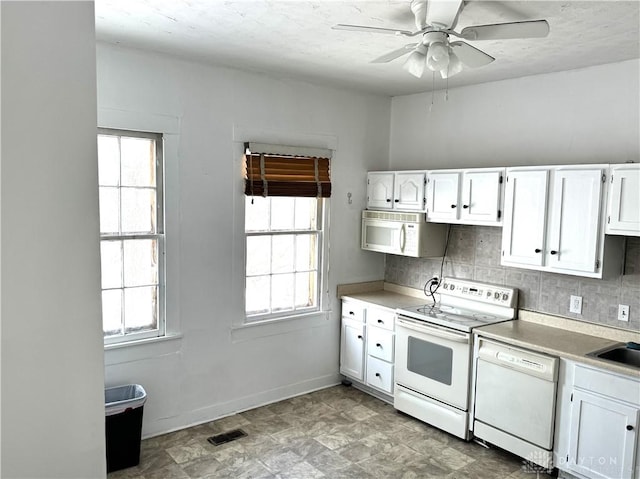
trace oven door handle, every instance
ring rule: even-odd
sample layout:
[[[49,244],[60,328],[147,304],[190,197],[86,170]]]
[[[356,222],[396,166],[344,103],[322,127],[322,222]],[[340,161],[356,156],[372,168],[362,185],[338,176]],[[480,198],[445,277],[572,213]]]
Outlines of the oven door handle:
[[[446,331],[440,328],[434,327],[430,325],[425,325],[421,324],[419,325],[412,321],[408,321],[398,317],[396,324],[407,329],[441,338],[460,343],[469,343],[469,337],[466,335],[461,335]]]

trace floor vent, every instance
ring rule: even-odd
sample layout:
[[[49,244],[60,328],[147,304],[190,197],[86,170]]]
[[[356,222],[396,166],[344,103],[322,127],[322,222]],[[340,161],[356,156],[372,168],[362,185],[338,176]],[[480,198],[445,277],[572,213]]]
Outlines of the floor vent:
[[[234,430],[209,437],[207,440],[210,444],[217,446],[222,444],[227,443],[245,436],[248,434],[241,429],[236,429]]]

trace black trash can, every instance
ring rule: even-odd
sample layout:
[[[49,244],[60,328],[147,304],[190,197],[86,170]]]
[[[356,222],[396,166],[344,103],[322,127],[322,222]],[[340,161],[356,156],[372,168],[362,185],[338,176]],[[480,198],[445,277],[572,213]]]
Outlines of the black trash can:
[[[146,400],[146,393],[142,385],[132,384],[105,389],[105,413],[106,451],[107,473],[138,465],[140,458],[141,433],[144,404]]]

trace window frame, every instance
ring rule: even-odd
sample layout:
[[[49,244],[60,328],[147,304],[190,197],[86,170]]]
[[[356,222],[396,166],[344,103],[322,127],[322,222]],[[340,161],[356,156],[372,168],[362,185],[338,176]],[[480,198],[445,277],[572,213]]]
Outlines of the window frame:
[[[100,233],[100,245],[104,241],[124,241],[130,239],[153,239],[157,241],[158,271],[157,327],[151,330],[141,331],[111,336],[103,337],[104,345],[109,346],[125,344],[136,341],[163,338],[167,336],[166,313],[166,258],[165,209],[165,140],[163,132],[156,132],[127,129],[98,127],[96,139],[99,135],[151,139],[155,141],[156,209],[156,233],[122,234]],[[101,302],[103,289],[101,283]],[[108,288],[111,289],[126,289],[122,288]]]
[[[324,288],[327,274],[326,265],[325,237],[327,237],[327,225],[326,216],[328,212],[328,198],[316,198],[316,228],[307,230],[294,230],[258,231],[246,232],[246,199],[251,197],[245,195],[243,232],[244,242],[243,287],[244,327],[293,319],[322,313],[324,308]],[[246,308],[247,284],[247,238],[251,236],[265,236],[308,234],[316,234],[316,306],[276,312],[253,314],[247,314]],[[267,196],[266,199],[279,198],[276,196]]]

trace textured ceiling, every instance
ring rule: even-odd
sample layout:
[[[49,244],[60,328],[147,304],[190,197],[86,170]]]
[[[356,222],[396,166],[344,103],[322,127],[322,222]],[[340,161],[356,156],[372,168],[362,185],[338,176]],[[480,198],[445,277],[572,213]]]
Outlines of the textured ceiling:
[[[401,68],[404,57],[385,64],[371,64],[370,60],[416,40],[391,35],[332,30],[331,25],[342,23],[414,30],[415,26],[408,0],[366,1],[316,0],[96,0],[96,27],[98,40],[131,47],[158,51],[215,64],[303,79],[390,95],[408,94],[444,88],[447,83],[438,76],[435,80],[429,71],[422,79],[415,79]],[[467,69],[449,80],[448,87],[452,87],[555,71],[568,70],[640,57],[640,1],[496,1],[470,0],[464,2],[456,30],[472,25],[529,20],[546,19],[551,26],[548,38],[468,42],[496,58],[493,63],[476,69]]]

